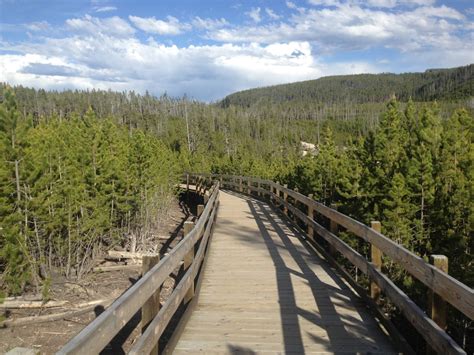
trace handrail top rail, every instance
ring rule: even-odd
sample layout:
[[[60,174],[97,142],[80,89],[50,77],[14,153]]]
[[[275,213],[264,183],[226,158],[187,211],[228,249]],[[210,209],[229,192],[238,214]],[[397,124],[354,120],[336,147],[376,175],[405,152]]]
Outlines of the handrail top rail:
[[[211,195],[200,217],[195,225],[189,233],[156,265],[145,274],[132,286],[119,297],[102,313],[84,328],[61,349],[56,354],[80,354],[82,349],[86,347],[89,353],[99,353],[142,306],[173,271],[188,252],[193,248],[205,226],[216,204],[219,191],[219,182],[215,182],[212,186],[212,190]]]

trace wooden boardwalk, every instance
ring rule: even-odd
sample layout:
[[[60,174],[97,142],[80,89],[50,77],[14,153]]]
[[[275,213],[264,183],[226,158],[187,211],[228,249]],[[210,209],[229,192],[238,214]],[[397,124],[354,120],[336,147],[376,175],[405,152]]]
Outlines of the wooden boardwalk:
[[[231,192],[220,191],[220,207],[197,305],[190,317],[174,349],[173,354],[201,353],[205,354],[226,353],[254,354],[259,353],[292,353],[296,354],[311,353],[396,353],[388,337],[382,331],[363,303],[348,286],[323,259],[302,243],[297,232],[269,206],[263,202]]]

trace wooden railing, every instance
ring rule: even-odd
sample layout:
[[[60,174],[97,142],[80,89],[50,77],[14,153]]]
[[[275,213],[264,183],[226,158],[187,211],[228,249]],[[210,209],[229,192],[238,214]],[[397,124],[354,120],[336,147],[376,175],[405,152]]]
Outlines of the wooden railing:
[[[314,242],[314,232],[329,244],[331,252],[338,252],[371,280],[371,297],[375,299],[379,297],[379,293],[383,292],[425,339],[430,348],[441,354],[465,354],[464,350],[446,333],[446,309],[445,302],[449,303],[470,319],[474,319],[474,291],[439,268],[436,261],[440,259],[442,265],[445,258],[438,256],[433,256],[434,265],[427,263],[420,257],[383,235],[380,231],[380,223],[376,222],[370,227],[308,197],[270,180],[240,176],[208,174],[187,175],[187,181],[196,184],[197,189],[208,184],[212,180],[218,180],[221,187],[266,198],[283,208],[284,213],[288,215],[288,211],[306,225],[308,238]],[[389,257],[408,273],[428,287],[431,292],[431,318],[381,271],[382,254]],[[371,262],[337,236],[338,225],[343,227],[370,244],[372,258]],[[330,220],[330,226],[329,230],[325,228],[315,220],[315,213],[320,214]]]
[[[105,347],[135,314],[154,298],[165,280],[169,277],[171,273],[183,263],[185,272],[179,283],[168,298],[161,309],[154,307],[157,312],[140,337],[133,346],[129,354],[149,354],[156,347],[160,337],[181,303],[190,301],[194,294],[194,281],[205,256],[206,248],[215,222],[219,200],[219,182],[205,186],[200,185],[200,191],[204,194],[206,205],[202,208],[198,208],[199,219],[195,225],[185,224],[185,236],[175,248],[165,257],[121,296],[108,308],[63,347],[57,354],[97,354]]]

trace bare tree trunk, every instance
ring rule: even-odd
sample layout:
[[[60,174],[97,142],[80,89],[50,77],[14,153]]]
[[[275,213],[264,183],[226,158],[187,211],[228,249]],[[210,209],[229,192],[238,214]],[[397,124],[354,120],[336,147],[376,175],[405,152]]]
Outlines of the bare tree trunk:
[[[17,201],[20,202],[21,200],[20,184],[19,169],[19,161],[17,160],[15,160],[15,175],[16,185]]]
[[[39,230],[38,232],[37,222],[36,218],[33,219],[35,232],[37,246],[40,257],[40,273],[41,277],[45,278],[48,274],[44,263],[46,259],[45,258],[44,251],[42,248],[39,236]]]
[[[187,109],[186,100],[184,103],[185,113],[186,127],[187,131],[187,135],[188,149],[189,153],[191,153],[191,145],[190,134],[189,123]]]
[[[70,277],[71,257],[71,218],[70,207],[69,205],[68,212],[68,252],[66,268],[66,277],[68,278]]]

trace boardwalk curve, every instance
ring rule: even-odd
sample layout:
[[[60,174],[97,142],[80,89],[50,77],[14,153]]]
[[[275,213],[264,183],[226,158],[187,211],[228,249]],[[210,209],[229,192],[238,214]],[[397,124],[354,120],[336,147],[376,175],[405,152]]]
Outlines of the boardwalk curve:
[[[219,211],[202,283],[198,303],[191,316],[173,351],[174,354],[189,353],[299,353],[349,352],[354,353],[395,353],[388,336],[384,334],[363,303],[330,267],[323,258],[306,246],[301,235],[266,203],[253,198],[228,191],[221,191]]]

